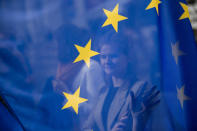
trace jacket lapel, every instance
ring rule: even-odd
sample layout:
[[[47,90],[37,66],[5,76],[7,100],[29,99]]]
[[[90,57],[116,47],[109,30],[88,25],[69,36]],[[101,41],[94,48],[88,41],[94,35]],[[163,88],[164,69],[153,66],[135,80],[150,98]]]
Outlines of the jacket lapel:
[[[97,105],[95,113],[95,121],[97,125],[100,129],[100,130],[104,130],[104,128],[102,118],[102,110],[104,105],[105,99],[108,93],[109,89],[108,89],[99,97],[99,101],[98,99],[99,103]]]
[[[114,122],[116,118],[120,112],[122,108],[122,107],[126,101],[128,95],[129,87],[129,82],[126,82],[121,88],[120,86],[113,100],[108,113],[108,118],[107,123],[108,121],[107,126],[108,130],[110,130],[112,125]]]

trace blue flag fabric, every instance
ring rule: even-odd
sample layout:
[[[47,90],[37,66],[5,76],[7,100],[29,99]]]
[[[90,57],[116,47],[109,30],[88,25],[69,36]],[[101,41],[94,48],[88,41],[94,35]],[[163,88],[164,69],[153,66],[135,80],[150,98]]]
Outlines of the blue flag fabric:
[[[30,1],[24,0],[20,1],[11,1],[1,0],[0,6],[0,93],[10,106],[8,111],[0,102],[1,114],[0,130],[10,129],[11,130],[44,130],[49,131],[60,130],[74,131],[85,130],[104,131],[110,130],[115,131],[120,130],[131,131],[141,130],[156,131],[178,131],[193,130],[197,129],[196,125],[197,115],[196,110],[197,94],[197,67],[197,51],[190,21],[187,3],[183,0],[140,0],[136,1],[132,0],[88,0],[84,1],[80,0],[62,0],[56,1],[38,0]],[[15,115],[12,117],[9,111],[11,109]]]
[[[14,112],[10,107],[8,103],[1,97],[0,98],[0,120],[1,118],[0,129],[3,130],[11,131],[14,130],[19,131],[23,131],[24,129],[23,125],[22,125],[17,117],[14,113]],[[11,124],[12,126],[9,125]]]
[[[185,12],[181,5],[187,3],[184,1],[169,1],[161,7],[161,16],[159,20],[160,25],[159,25],[161,36],[160,35],[161,43],[161,48],[160,46],[162,61],[162,82],[164,93],[166,90],[166,99],[172,115],[172,121],[174,122],[174,126],[176,130],[192,130],[196,129],[196,125],[194,123],[196,120],[196,108],[197,108],[195,104],[197,99],[195,94],[197,82],[195,81],[197,69],[195,68],[197,64],[196,60],[197,56],[196,44],[193,36],[193,32],[191,26],[189,18],[178,20],[183,12]],[[183,98],[179,98],[178,92],[183,89],[184,91]],[[177,98],[181,103],[174,102]],[[173,48],[176,47],[178,51],[173,51]],[[171,97],[167,94],[171,92]],[[167,8],[170,10],[165,10]]]

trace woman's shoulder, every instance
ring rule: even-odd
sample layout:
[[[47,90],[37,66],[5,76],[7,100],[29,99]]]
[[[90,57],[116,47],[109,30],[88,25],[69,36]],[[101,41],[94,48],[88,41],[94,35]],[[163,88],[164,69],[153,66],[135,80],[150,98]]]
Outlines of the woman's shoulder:
[[[135,94],[137,94],[137,92],[143,88],[148,88],[152,86],[153,85],[149,82],[145,80],[138,80],[134,82],[131,86],[130,90]]]

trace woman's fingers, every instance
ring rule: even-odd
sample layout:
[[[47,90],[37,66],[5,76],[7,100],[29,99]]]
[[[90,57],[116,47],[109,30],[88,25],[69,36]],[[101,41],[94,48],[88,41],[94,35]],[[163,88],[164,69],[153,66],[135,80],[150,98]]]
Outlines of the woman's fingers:
[[[146,97],[146,99],[144,99],[144,103],[145,105],[150,103],[156,99],[160,99],[160,91],[155,91],[157,92],[154,92],[149,96]]]
[[[147,83],[146,83],[141,87],[143,88],[139,88],[138,95],[136,95],[135,98],[133,92],[130,93],[132,101],[131,106],[131,108],[134,113],[136,112],[137,114],[149,111],[153,108],[159,104],[160,100],[160,91],[157,90],[157,86],[154,86],[150,88],[146,87],[147,85]]]
[[[144,99],[148,99],[146,98],[150,96],[156,92],[157,92],[157,86],[154,86],[150,88],[147,88],[142,96]]]
[[[145,83],[142,83],[144,84],[140,86],[138,90],[137,90],[135,94],[135,98],[143,96],[144,93],[147,88],[148,84],[146,81]]]
[[[161,97],[160,91],[158,91],[150,97],[147,101],[148,101],[146,107],[147,105],[147,108],[152,110],[152,109],[158,105],[160,103]]]
[[[160,99],[158,100],[157,100],[153,102],[148,105],[147,106],[148,111],[149,110],[153,110],[153,108],[154,108],[160,103]]]

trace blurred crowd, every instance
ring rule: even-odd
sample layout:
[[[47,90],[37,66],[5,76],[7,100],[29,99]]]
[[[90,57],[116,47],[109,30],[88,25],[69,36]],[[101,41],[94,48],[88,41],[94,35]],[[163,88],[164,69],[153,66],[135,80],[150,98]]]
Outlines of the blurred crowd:
[[[197,41],[197,0],[187,0],[189,7],[190,16],[193,30],[194,30],[194,32],[196,43]]]

